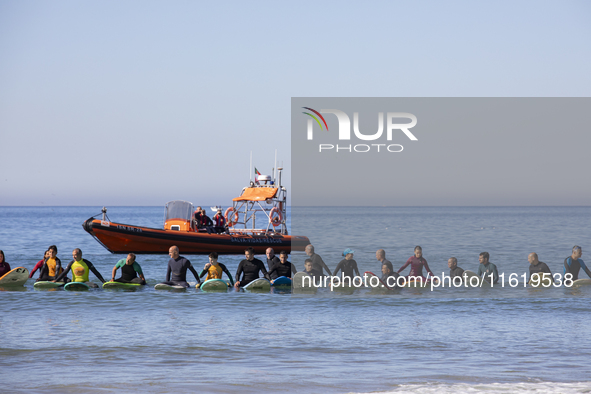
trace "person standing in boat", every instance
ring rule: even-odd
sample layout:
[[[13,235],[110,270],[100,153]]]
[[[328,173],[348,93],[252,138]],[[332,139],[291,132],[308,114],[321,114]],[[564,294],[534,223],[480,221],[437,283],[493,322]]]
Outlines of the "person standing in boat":
[[[280,259],[274,254],[274,249],[270,247],[266,249],[267,265],[267,266],[271,279],[276,279],[276,278],[281,275],[274,274],[275,276],[271,275],[271,270],[273,266],[277,263],[280,263]]]
[[[207,274],[206,281],[212,279],[222,279],[222,273],[226,273],[229,279],[232,287],[234,285],[234,281],[231,274],[227,268],[224,264],[218,262],[218,252],[213,252],[209,254],[209,263],[205,264],[204,268],[200,274],[200,279]],[[200,287],[201,283],[196,286]]]
[[[5,256],[3,251],[1,249],[0,252],[0,277],[4,276],[7,273],[11,270],[11,268],[9,264],[5,261]]]
[[[278,262],[274,263],[274,265],[270,268],[269,272],[269,276],[272,278],[271,283],[273,283],[275,279],[282,276],[287,277],[291,279],[292,275],[290,274],[297,272],[295,267],[291,262],[287,261],[288,255],[286,251],[281,251],[279,257]]]
[[[57,256],[58,251],[56,245],[51,245],[48,249],[48,255],[40,271],[40,275],[37,281],[53,281],[59,276],[63,273],[61,261]],[[64,275],[62,278],[66,276]],[[65,281],[67,282],[67,278]]]
[[[236,277],[236,281],[234,285],[236,288],[245,286],[251,282],[259,278],[259,272],[262,272],[264,277],[270,281],[271,279],[262,261],[254,257],[254,250],[251,246],[245,250],[245,259],[240,262],[237,270]]]
[[[435,276],[430,269],[426,260],[422,256],[422,249],[420,246],[416,246],[414,250],[414,256],[411,256],[407,261],[397,272],[398,274],[410,265],[411,267],[410,274],[406,277],[423,277],[424,280],[428,279],[423,276],[423,266],[431,276]]]
[[[201,228],[205,228],[208,234],[211,234],[214,229],[212,220],[207,216],[206,211],[202,209],[201,212],[200,218],[201,222]]]
[[[227,232],[226,220],[222,212],[221,208],[218,208],[216,214],[213,218],[213,221],[215,221],[215,226],[214,228],[217,234],[227,233]]]
[[[199,276],[189,260],[184,257],[179,255],[179,249],[176,245],[169,248],[169,254],[170,258],[168,264],[166,276],[166,281],[160,283],[172,286],[177,285],[183,286],[188,288],[189,286],[186,280],[186,274],[187,270],[190,270],[196,279],[199,285],[201,282]]]
[[[82,258],[82,253],[81,249],[77,248],[72,251],[73,260],[69,262],[68,266],[66,268],[53,282],[57,282],[63,280],[70,271],[72,271],[72,282],[82,282],[89,286],[89,287],[98,288],[98,285],[89,281],[89,273],[91,270],[94,274],[102,283],[106,282],[98,271],[90,261]]]
[[[321,257],[317,254],[315,254],[314,247],[312,244],[310,244],[306,246],[305,251],[306,253],[312,261],[313,269],[323,274],[323,273],[325,269],[329,276],[332,276],[332,273]]]
[[[198,206],[194,213],[194,215],[195,225],[197,230],[201,228],[201,214],[202,208],[199,206]]]
[[[339,262],[334,272],[334,276],[338,276],[338,271],[341,270],[344,278],[349,277],[352,281],[355,273],[359,276],[361,276],[356,262],[353,258],[354,254],[353,250],[349,248],[344,250],[343,255],[345,258]]]
[[[129,253],[125,259],[121,259],[117,262],[112,271],[112,275],[111,282],[128,283],[135,283],[143,285],[146,285],[146,281],[139,263],[136,262],[136,255],[133,253]],[[115,279],[116,272],[121,267],[121,278]]]

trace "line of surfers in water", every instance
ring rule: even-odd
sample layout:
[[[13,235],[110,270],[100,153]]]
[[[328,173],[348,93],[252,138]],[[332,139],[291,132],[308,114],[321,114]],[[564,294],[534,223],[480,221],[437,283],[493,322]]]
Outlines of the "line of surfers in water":
[[[294,265],[287,260],[288,252],[281,251],[278,258],[271,247],[266,250],[267,266],[256,257],[252,248],[245,249],[245,258],[239,263],[235,281],[225,265],[218,261],[218,255],[215,251],[209,254],[209,260],[199,275],[188,259],[179,255],[179,248],[172,245],[169,249],[169,258],[165,284],[189,287],[186,278],[187,270],[191,271],[200,287],[202,277],[206,276],[205,280],[222,278],[223,273],[227,274],[231,286],[238,288],[245,286],[262,275],[272,283],[277,278],[283,276],[291,278],[297,271]],[[94,283],[89,281],[90,270],[101,282],[105,283],[105,279],[89,260],[82,258],[82,252],[78,247],[72,251],[72,259],[64,269],[57,255],[57,246],[51,245],[43,257],[30,272],[30,279],[39,270],[38,281],[69,282],[68,273],[72,272],[72,282],[83,282],[92,287],[99,287]],[[320,255],[316,253],[312,244],[306,246],[305,250],[307,257],[304,272],[316,279],[321,279],[326,273],[330,276],[337,276],[340,270],[345,277],[361,276],[356,262],[353,258],[355,252],[348,248],[343,251],[344,259],[339,262],[332,273]],[[429,280],[429,275],[435,277],[422,253],[422,247],[416,246],[413,254],[402,267],[395,272],[383,249],[376,250],[376,259],[381,263],[382,283],[392,283],[392,276],[395,284],[401,272],[410,266],[410,272],[408,276],[421,277],[425,280]],[[111,282],[147,284],[142,270],[133,253],[129,253],[126,258],[119,260],[112,269]],[[581,258],[583,249],[575,244],[572,250],[572,254],[564,260],[564,274],[571,273],[573,281],[577,280],[581,267],[591,279],[591,272]],[[499,278],[497,266],[489,261],[489,253],[481,252],[479,258],[478,276],[488,278],[493,274],[493,283],[497,283]],[[528,255],[530,276],[535,273],[545,273],[552,274],[547,264],[539,261],[536,252]],[[453,256],[447,260],[451,278],[462,275],[464,270],[457,265],[457,259]],[[0,249],[0,277],[10,271],[10,266],[6,261],[4,252]],[[121,269],[121,277],[115,279],[118,269]],[[423,274],[423,268],[428,272],[427,278]]]

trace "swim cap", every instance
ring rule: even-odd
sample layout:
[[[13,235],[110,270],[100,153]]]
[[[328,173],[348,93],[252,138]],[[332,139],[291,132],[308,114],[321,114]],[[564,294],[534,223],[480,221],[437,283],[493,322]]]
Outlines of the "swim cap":
[[[343,251],[343,256],[345,256],[350,253],[353,254],[354,254],[354,251],[352,249],[348,248]]]

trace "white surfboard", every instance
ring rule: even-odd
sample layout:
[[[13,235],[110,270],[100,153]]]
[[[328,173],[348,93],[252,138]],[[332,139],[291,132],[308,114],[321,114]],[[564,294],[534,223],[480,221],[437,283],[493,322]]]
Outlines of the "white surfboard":
[[[250,291],[265,292],[269,292],[271,288],[271,282],[264,278],[258,278],[249,283],[246,286],[242,287],[246,290]]]
[[[539,288],[551,288],[553,283],[550,275],[546,275],[546,278],[543,277],[543,273],[535,273],[531,275],[531,279],[528,283],[529,286]]]
[[[591,285],[591,279],[578,279],[573,282],[573,287],[575,286],[579,287],[577,286]]]
[[[317,288],[314,285],[313,278],[305,272],[298,272],[292,276],[292,290],[296,292],[316,292]]]
[[[156,284],[154,287],[155,290],[186,290],[186,287],[179,285],[170,285],[162,283],[158,283],[160,284]]]
[[[24,285],[28,281],[29,272],[26,268],[22,267],[18,267],[13,269],[4,275],[0,279],[0,287],[19,287]]]

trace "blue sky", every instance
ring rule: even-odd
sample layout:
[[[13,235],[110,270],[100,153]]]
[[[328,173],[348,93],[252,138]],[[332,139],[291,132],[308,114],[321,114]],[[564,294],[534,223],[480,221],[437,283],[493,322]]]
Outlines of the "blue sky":
[[[264,173],[272,171],[275,148],[286,169],[285,182],[290,182],[290,97],[490,97],[587,97],[591,89],[591,22],[591,5],[586,1],[416,2],[198,2],[190,1],[154,2],[0,1],[0,205],[161,205],[172,199],[185,199],[197,204],[228,204],[248,182],[250,150],[255,158],[253,165]]]

